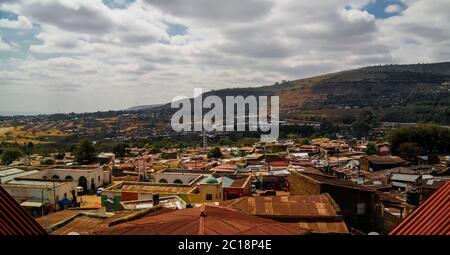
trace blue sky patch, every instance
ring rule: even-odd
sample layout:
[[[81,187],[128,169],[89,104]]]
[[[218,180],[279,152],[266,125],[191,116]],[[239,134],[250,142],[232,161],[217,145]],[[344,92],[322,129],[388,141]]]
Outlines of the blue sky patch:
[[[405,4],[398,0],[371,0],[370,3],[365,6],[364,6],[362,10],[365,10],[379,19],[386,19],[395,16],[399,15],[399,12],[389,13],[385,11],[386,7],[390,6],[391,5],[396,5],[400,8],[400,12],[406,9],[407,7]]]
[[[136,1],[134,0],[103,0],[103,3],[107,6],[112,9],[125,9],[131,4]]]
[[[185,35],[187,32],[188,27],[184,26],[185,25],[175,24],[168,24],[169,28],[168,27],[167,33],[171,36],[181,35]]]

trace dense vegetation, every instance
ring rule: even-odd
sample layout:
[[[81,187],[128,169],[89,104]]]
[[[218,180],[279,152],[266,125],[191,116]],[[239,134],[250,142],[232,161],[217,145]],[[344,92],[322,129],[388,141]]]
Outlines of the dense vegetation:
[[[444,127],[432,124],[422,124],[415,126],[403,127],[390,131],[387,137],[391,144],[392,148],[392,152],[401,156],[406,159],[413,160],[419,155],[427,155],[446,154],[450,153],[450,130],[448,127]]]

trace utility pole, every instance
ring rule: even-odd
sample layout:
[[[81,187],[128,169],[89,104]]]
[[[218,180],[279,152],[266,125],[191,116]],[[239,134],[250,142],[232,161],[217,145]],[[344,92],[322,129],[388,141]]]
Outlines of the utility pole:
[[[55,180],[53,180],[53,188],[54,202],[54,208],[55,212],[57,211],[57,207],[56,194]]]
[[[207,149],[207,138],[205,130],[203,130],[203,148],[206,149]]]

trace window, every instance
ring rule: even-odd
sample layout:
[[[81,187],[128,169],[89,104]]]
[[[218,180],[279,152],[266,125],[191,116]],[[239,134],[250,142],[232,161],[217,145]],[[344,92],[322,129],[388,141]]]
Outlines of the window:
[[[366,206],[365,203],[358,203],[357,206],[357,215],[364,215],[365,213]]]
[[[213,197],[212,194],[206,194],[206,200],[212,200]]]

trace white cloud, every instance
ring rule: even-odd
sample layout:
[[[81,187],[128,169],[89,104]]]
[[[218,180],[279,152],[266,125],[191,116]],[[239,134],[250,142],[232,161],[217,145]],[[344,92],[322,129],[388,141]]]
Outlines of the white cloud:
[[[3,41],[2,37],[0,37],[0,51],[8,51],[12,49],[12,46],[9,44]]]
[[[19,16],[18,15],[17,20],[1,19],[0,20],[0,28],[21,29],[31,29],[32,27],[32,25],[30,21],[24,16]]]
[[[399,5],[395,4],[391,5],[388,5],[385,9],[384,11],[387,13],[392,14],[399,13],[401,11],[401,7]]]
[[[70,1],[44,0],[24,0],[1,4],[0,9],[8,9],[40,27],[37,37],[41,43],[29,46],[29,56],[23,59],[10,58],[0,64],[0,108],[8,109],[13,102],[5,97],[23,95],[23,107],[34,108],[44,107],[37,98],[47,98],[49,93],[58,97],[49,99],[48,108],[59,108],[63,111],[98,110],[101,104],[102,109],[119,109],[139,103],[144,104],[168,102],[177,94],[191,95],[193,86],[211,89],[230,87],[267,85],[283,79],[295,79],[311,75],[374,64],[426,62],[448,60],[450,56],[450,29],[449,0],[408,0],[402,1],[407,7],[400,15],[381,20],[361,8],[371,0],[326,0],[318,1],[296,0],[232,0],[228,1],[192,0],[138,0],[124,8],[109,8],[100,0],[74,0]],[[171,23],[187,27],[187,31],[170,34]],[[99,93],[105,95],[100,99],[93,97]],[[70,101],[81,100],[82,104]],[[27,93],[32,90],[34,97]]]

